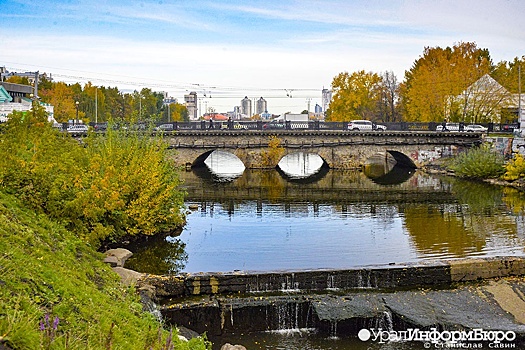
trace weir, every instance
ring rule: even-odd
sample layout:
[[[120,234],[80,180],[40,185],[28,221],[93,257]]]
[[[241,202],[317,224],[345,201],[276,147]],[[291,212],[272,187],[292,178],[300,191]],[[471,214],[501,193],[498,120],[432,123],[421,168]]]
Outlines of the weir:
[[[189,328],[201,333],[206,332],[211,339],[228,334],[251,332],[282,331],[298,332],[311,329],[325,337],[356,336],[361,329],[405,330],[409,328],[428,329],[433,326],[442,329],[451,329],[455,327],[474,328],[513,329],[521,340],[525,338],[525,325],[518,324],[510,318],[502,318],[501,308],[491,298],[484,286],[489,279],[525,275],[525,257],[495,257],[479,259],[462,259],[421,264],[396,266],[389,265],[350,270],[258,273],[237,272],[230,274],[203,274],[178,276],[177,288],[173,283],[175,276],[149,276],[142,280],[156,286],[157,295],[162,301],[161,311],[167,323]],[[518,284],[515,288],[525,287],[525,281],[517,279],[513,282]],[[463,282],[476,283],[473,288],[471,284],[462,286]]]
[[[394,289],[445,285],[455,282],[474,281],[479,279],[512,276],[519,276],[525,274],[525,258],[511,256],[509,257],[491,257],[475,259],[465,259],[433,261],[403,264],[394,264],[348,269],[329,270],[325,269],[294,271],[242,271],[210,273],[192,273],[164,276],[148,275],[142,280],[146,283],[156,287],[156,293],[158,297],[165,298],[186,297],[200,295],[206,295],[240,293],[306,292],[324,292],[330,290],[345,290]]]

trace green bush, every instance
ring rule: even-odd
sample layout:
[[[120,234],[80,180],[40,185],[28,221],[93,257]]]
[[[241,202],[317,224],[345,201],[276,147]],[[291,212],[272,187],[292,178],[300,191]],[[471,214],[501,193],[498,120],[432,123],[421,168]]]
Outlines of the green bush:
[[[105,136],[91,134],[80,142],[64,134],[52,129],[43,110],[36,109],[29,113],[13,113],[0,131],[2,135],[0,146],[0,188],[16,195],[32,208],[61,221],[66,227],[82,236],[85,240],[95,244],[108,239],[116,240],[122,236],[142,234],[150,235],[174,229],[182,224],[184,218],[181,210],[183,206],[183,193],[177,189],[180,183],[177,169],[167,161],[165,154],[166,147],[161,138],[153,138],[149,135],[116,131],[109,127]]]
[[[479,179],[495,178],[501,176],[504,172],[504,158],[500,155],[491,149],[490,145],[484,144],[484,145],[470,149],[462,153],[455,158],[450,165],[450,167],[458,176],[466,178]]]

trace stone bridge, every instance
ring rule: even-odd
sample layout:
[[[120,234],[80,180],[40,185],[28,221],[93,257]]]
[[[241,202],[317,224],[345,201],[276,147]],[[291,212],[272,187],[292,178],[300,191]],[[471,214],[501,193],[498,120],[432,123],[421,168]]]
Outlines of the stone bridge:
[[[189,130],[163,134],[169,144],[170,156],[177,165],[193,166],[214,150],[226,151],[236,155],[244,164],[248,168],[275,167],[280,159],[273,164],[265,164],[263,158],[270,150],[269,142],[273,138],[280,140],[281,156],[298,152],[312,153],[320,155],[331,169],[351,169],[360,168],[369,158],[376,157],[393,158],[398,163],[414,167],[419,167],[440,157],[452,155],[468,147],[481,143],[483,135],[479,133],[454,132],[404,131],[369,132],[357,131],[317,130]]]

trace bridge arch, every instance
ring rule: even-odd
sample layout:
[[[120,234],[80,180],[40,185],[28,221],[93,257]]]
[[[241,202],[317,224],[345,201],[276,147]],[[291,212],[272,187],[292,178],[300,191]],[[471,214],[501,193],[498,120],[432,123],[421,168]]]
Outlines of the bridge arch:
[[[190,163],[192,168],[197,167],[201,167],[205,166],[204,160],[205,161],[208,157],[210,155],[216,150],[212,150],[205,152],[200,155]]]
[[[414,163],[410,157],[401,152],[394,150],[387,150],[388,153],[393,157],[396,162],[397,165],[408,168],[414,169],[418,168],[417,167]]]
[[[291,152],[286,154],[281,158],[276,166],[276,168],[288,176],[294,178],[305,178],[314,175],[324,168],[329,168],[328,164],[322,156],[315,152],[297,151],[299,152]]]

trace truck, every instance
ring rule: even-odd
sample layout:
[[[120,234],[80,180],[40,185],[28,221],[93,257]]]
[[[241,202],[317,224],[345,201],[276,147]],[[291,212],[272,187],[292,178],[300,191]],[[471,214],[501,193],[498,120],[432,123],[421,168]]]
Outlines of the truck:
[[[308,114],[297,114],[287,113],[285,114],[280,116],[274,119],[275,122],[283,122],[283,123],[287,121],[292,122],[308,122],[309,118]]]
[[[295,114],[287,113],[272,120],[270,123],[263,125],[263,128],[276,129],[282,128],[297,129],[306,129],[310,126],[308,124],[309,118],[308,114]]]

